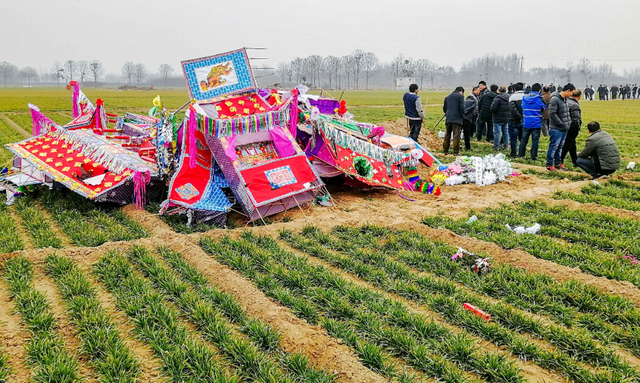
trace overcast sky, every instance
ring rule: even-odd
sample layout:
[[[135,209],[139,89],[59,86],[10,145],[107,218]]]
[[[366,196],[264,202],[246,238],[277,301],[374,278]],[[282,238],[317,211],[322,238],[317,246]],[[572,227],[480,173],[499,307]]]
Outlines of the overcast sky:
[[[583,55],[593,60],[609,60],[617,73],[626,68],[640,66],[640,0],[429,0],[411,1],[389,0],[225,0],[188,0],[0,0],[0,61],[8,61],[19,66],[31,65],[37,68],[50,68],[54,61],[100,59],[108,72],[119,73],[124,61],[143,62],[154,73],[161,63],[170,63],[178,73],[180,61],[219,53],[242,47],[268,47],[267,53],[253,52],[253,56],[269,56],[271,64],[313,54],[342,56],[358,49],[375,52],[381,60],[387,61],[401,53],[406,57],[427,58],[441,65],[449,65],[459,69],[463,61],[492,52],[500,54],[517,53],[525,56],[525,68],[553,63],[563,67],[568,60],[578,61]]]

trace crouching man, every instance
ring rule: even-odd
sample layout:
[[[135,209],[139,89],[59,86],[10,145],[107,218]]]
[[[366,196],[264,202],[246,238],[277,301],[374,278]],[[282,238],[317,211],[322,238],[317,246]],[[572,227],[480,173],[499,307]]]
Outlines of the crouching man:
[[[578,155],[577,166],[581,168],[595,179],[604,176],[614,173],[620,166],[621,160],[618,148],[612,137],[607,133],[601,130],[598,122],[593,121],[588,124],[588,128],[590,135],[586,140],[584,149]]]

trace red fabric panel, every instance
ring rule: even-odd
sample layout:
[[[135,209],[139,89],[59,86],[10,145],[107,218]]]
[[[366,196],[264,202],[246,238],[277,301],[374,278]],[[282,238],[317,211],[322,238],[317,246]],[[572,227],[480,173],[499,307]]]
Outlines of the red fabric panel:
[[[401,173],[396,166],[391,166],[394,177],[390,178],[387,173],[386,167],[384,163],[357,153],[352,150],[343,147],[339,145],[335,145],[337,153],[330,149],[330,153],[334,156],[336,167],[345,173],[354,177],[364,183],[373,186],[383,186],[401,190],[404,190],[403,182],[403,178]],[[374,170],[373,178],[368,179],[359,175],[353,165],[353,160],[357,157],[363,157],[368,159]],[[326,147],[331,149],[331,144],[328,139],[323,137]]]
[[[267,164],[244,170],[240,172],[246,183],[246,186],[251,193],[257,204],[295,192],[299,192],[307,189],[303,184],[315,181],[316,177],[308,163],[305,156],[296,156],[291,158],[287,158]],[[297,182],[274,190],[271,186],[264,171],[266,171],[288,165],[295,177]]]
[[[195,168],[190,168],[188,164],[188,158],[181,159],[181,168],[178,174],[173,180],[172,187],[170,192],[169,199],[174,202],[182,202],[188,204],[194,204],[202,198],[208,184],[210,175],[210,171],[200,166],[196,166]]]
[[[89,194],[90,197],[105,190],[116,186],[125,181],[128,176],[132,174],[132,170],[127,169],[121,174],[114,174],[89,158],[82,155],[80,151],[71,149],[72,146],[65,141],[57,138],[48,132],[46,135],[30,139],[18,145],[14,146],[25,159],[46,171],[53,173],[57,181],[59,176],[68,177],[71,183],[75,183],[81,186],[83,192]],[[85,184],[77,178],[82,175],[81,168],[90,169],[94,170],[93,176],[105,173],[105,177],[101,184],[97,185],[89,185]]]

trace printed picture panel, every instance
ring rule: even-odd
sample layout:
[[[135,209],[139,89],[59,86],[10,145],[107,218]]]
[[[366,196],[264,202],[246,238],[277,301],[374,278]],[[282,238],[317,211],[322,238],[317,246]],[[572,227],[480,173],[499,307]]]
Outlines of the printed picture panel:
[[[190,97],[201,103],[211,102],[214,98],[225,95],[245,92],[256,88],[255,82],[246,51],[245,49],[238,50],[208,57],[185,61],[181,63],[189,91]]]

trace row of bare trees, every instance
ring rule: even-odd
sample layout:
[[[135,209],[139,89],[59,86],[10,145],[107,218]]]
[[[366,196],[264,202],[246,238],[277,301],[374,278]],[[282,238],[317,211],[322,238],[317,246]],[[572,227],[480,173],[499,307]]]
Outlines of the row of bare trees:
[[[5,87],[9,84],[17,84],[22,83],[31,86],[32,83],[57,83],[58,87],[62,83],[74,80],[84,84],[85,80],[93,81],[96,87],[105,73],[104,66],[100,60],[84,61],[68,60],[64,62],[56,61],[50,70],[40,69],[40,72],[31,66],[27,66],[20,68],[6,61],[0,62],[0,79]],[[134,79],[139,84],[143,83],[149,73],[146,66],[141,63],[126,62],[122,68],[122,74],[130,85]],[[158,74],[164,81],[166,87],[167,79],[174,73],[174,68],[168,64],[161,64],[158,69]]]
[[[397,79],[404,77],[414,78],[422,89],[426,79],[430,87],[434,87],[435,80],[439,79],[440,85],[475,84],[482,79],[489,83],[504,84],[515,81],[552,83],[565,82],[575,82],[581,86],[592,85],[592,82],[604,83],[608,81],[627,81],[636,82],[640,81],[640,68],[624,70],[623,79],[614,73],[611,65],[605,62],[596,65],[586,56],[576,62],[570,61],[563,67],[550,63],[546,68],[536,67],[524,71],[524,57],[516,54],[503,55],[489,54],[464,62],[458,71],[449,66],[441,66],[427,59],[418,59],[406,58],[401,54],[389,62],[381,62],[374,53],[357,50],[350,54],[342,57],[313,55],[306,58],[297,58],[289,62],[282,62],[277,65],[276,71],[277,81],[284,86],[302,83],[315,87],[327,87],[331,89],[368,89],[373,78],[376,87],[397,87]]]
[[[421,87],[425,79],[429,79],[433,87],[433,80],[438,76],[455,72],[452,67],[442,67],[426,59],[416,60],[399,55],[389,63],[381,62],[375,53],[357,50],[343,57],[313,55],[306,58],[296,58],[290,62],[280,62],[276,68],[276,75],[280,84],[304,83],[316,87],[328,87],[332,89],[369,89],[372,78],[376,78],[378,86],[382,84],[397,86],[397,78],[404,77],[420,78]]]

